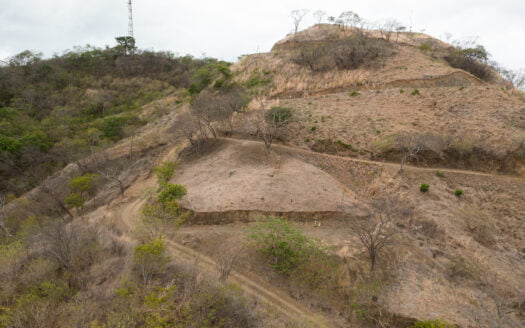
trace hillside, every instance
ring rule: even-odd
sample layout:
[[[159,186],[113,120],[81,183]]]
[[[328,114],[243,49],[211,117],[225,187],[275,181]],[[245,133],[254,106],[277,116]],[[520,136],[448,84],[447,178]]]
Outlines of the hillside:
[[[135,100],[135,106],[110,115],[133,114],[141,123],[94,148],[54,166],[51,174],[33,189],[22,188],[2,204],[0,266],[0,327],[472,327],[523,327],[525,317],[525,98],[480,57],[468,57],[473,49],[459,49],[424,34],[362,30],[322,24],[279,40],[270,52],[244,56],[232,65],[216,61],[161,57],[172,63],[192,63],[181,71],[160,71],[149,77],[147,65],[135,76],[115,76],[107,86],[95,75],[77,91],[92,96],[106,91],[118,98],[121,84],[155,85],[153,98]],[[69,128],[102,130],[106,113]],[[12,97],[1,113],[31,116]],[[44,120],[32,117],[33,126],[43,129]],[[23,134],[11,133],[5,140],[23,140]],[[136,96],[142,92],[125,87],[126,92]],[[9,174],[12,181],[22,180],[18,174]],[[180,83],[180,74],[189,77]]]

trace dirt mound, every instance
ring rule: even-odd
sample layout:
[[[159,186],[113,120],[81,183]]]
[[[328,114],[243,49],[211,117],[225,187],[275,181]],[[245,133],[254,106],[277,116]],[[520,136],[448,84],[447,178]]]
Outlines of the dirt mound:
[[[286,155],[272,152],[268,153],[260,143],[249,141],[244,141],[239,143],[225,141],[222,145],[215,151],[186,162],[178,170],[172,181],[183,184],[188,188],[188,193],[185,199],[185,206],[196,212],[251,211],[270,212],[274,213],[285,212],[337,212],[341,206],[350,207],[354,206],[354,194],[331,176],[316,167]]]

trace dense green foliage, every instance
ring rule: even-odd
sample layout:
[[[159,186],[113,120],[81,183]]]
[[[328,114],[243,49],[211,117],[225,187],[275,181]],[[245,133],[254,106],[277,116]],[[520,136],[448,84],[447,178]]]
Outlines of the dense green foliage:
[[[430,186],[428,185],[430,184],[426,184],[424,183],[420,185],[420,191],[423,192],[428,192]]]
[[[176,57],[172,53],[135,50],[129,40],[119,39],[116,47],[97,48],[92,46],[78,47],[48,59],[43,59],[40,53],[25,51],[9,59],[8,65],[0,68],[0,177],[0,193],[13,193],[17,195],[31,188],[44,177],[66,164],[132,134],[135,129],[146,122],[137,117],[142,106],[177,90],[189,89],[191,93],[198,93],[216,80],[219,85],[231,77],[228,63],[209,58],[197,59],[190,56]]]
[[[162,204],[166,204],[172,201],[176,200],[180,200],[187,192],[186,188],[182,185],[178,184],[172,184],[168,183],[163,186],[163,187],[157,196],[157,201]]]

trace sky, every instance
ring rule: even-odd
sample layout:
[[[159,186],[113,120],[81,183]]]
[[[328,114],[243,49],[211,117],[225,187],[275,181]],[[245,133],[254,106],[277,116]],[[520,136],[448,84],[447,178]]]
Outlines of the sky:
[[[478,42],[486,47],[493,59],[508,69],[525,68],[525,0],[362,0],[358,1],[330,0],[319,1],[307,0],[270,0],[258,1],[234,0],[133,0],[135,37],[139,48],[144,49],[169,51],[181,55],[190,54],[197,57],[208,56],[233,61],[243,54],[269,51],[274,43],[281,39],[293,29],[290,11],[296,9],[323,10],[332,16],[337,16],[343,11],[352,10],[368,21],[377,22],[388,19],[395,19],[414,31],[426,33],[444,40],[447,33],[451,33],[453,39],[478,38]],[[0,0],[0,60],[4,60],[24,50],[42,52],[46,58],[79,45],[89,44],[96,46],[114,45],[114,37],[127,34],[128,24],[127,0]],[[314,24],[314,17],[310,14],[302,21],[301,29]]]

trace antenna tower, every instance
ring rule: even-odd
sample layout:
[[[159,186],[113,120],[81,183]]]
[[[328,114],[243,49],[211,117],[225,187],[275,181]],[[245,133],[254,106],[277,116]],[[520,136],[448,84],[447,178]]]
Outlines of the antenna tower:
[[[134,38],[133,25],[133,17],[132,4],[132,0],[129,0],[128,4],[129,14],[128,31],[128,36]]]

